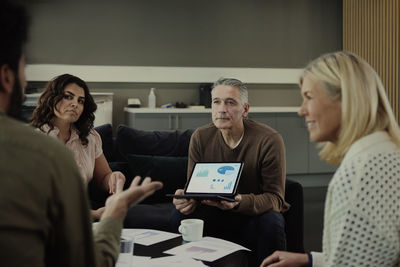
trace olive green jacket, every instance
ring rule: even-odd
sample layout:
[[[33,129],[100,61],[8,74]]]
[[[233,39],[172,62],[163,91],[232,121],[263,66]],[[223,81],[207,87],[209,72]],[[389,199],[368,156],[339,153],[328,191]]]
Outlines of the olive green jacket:
[[[0,113],[0,244],[1,266],[86,266],[114,266],[119,250],[119,241],[122,225],[121,219],[110,218],[100,222],[93,235],[86,190],[71,153],[60,142],[35,131],[29,126],[23,124]]]

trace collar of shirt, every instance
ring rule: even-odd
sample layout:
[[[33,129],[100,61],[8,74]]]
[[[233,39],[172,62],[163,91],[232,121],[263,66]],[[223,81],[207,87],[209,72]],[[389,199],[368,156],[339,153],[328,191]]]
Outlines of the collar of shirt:
[[[345,156],[343,160],[344,161],[349,158],[351,158],[362,151],[371,146],[372,146],[377,143],[386,141],[390,141],[391,139],[390,137],[386,131],[378,131],[363,137],[359,139],[351,145],[350,149],[348,151]]]
[[[237,143],[232,149],[235,149],[237,146],[238,148],[238,146],[242,140],[244,136],[244,130],[238,142]]]
[[[46,124],[41,127],[42,131],[43,131],[50,136],[57,138],[58,138],[59,131],[60,131],[58,127],[54,126],[54,127],[49,133],[50,127],[48,124]],[[73,125],[71,128],[71,135],[69,139],[66,144],[70,144],[71,143],[77,139],[79,139],[79,135],[78,135],[77,131]]]

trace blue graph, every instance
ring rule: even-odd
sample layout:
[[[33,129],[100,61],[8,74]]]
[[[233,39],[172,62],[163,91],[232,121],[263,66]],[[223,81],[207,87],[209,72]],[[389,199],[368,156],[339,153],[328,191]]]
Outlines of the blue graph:
[[[224,175],[227,174],[228,174],[235,169],[231,166],[221,166],[223,167],[218,168],[217,172]]]
[[[227,184],[229,185],[224,186],[225,191],[226,190],[229,190],[230,189],[232,185],[232,181]]]

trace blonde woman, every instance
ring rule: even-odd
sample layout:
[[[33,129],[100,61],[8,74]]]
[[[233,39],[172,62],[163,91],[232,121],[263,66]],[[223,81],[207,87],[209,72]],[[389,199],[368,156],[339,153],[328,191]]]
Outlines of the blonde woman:
[[[323,243],[323,253],[312,252],[307,254],[301,254],[279,251],[275,252],[264,260],[261,266],[399,266],[400,260],[400,131],[388,101],[381,80],[371,66],[356,55],[346,52],[337,52],[321,56],[308,65],[300,79],[301,93],[303,101],[298,114],[304,117],[312,141],[323,142],[323,148],[320,153],[320,157],[328,162],[340,164],[329,185],[325,205]]]

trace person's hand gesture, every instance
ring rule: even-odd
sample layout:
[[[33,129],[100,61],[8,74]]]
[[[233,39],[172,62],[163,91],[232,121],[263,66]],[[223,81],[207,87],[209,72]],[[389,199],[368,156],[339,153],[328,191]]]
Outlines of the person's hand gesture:
[[[118,171],[115,172],[112,172],[109,177],[108,182],[109,193],[112,194],[114,194],[116,191],[116,187],[118,182],[122,183],[122,188],[126,180],[125,175]]]
[[[275,252],[266,258],[264,260],[261,264],[260,267],[297,267],[308,266],[309,262],[308,259],[308,255],[304,253],[295,253],[283,251],[275,251]]]
[[[92,219],[97,220],[99,220],[105,209],[105,207],[102,207],[96,210],[91,210]]]
[[[105,210],[102,216],[102,219],[108,217],[118,217],[124,219],[125,216],[128,209],[145,198],[149,196],[159,189],[162,188],[163,184],[157,181],[152,182],[150,177],[146,177],[140,185],[140,176],[136,176],[132,182],[129,188],[123,191],[124,180],[118,179],[116,185],[116,193],[107,198],[105,206]]]
[[[193,213],[196,208],[198,203],[195,199],[177,198],[173,198],[173,203],[178,211],[183,214],[186,215]],[[184,191],[183,189],[179,189],[174,193],[177,195],[183,195]]]

